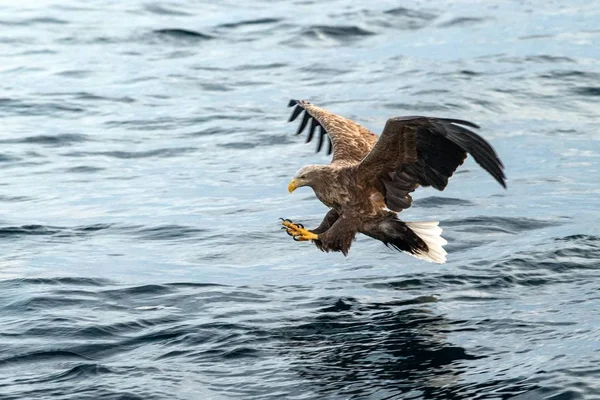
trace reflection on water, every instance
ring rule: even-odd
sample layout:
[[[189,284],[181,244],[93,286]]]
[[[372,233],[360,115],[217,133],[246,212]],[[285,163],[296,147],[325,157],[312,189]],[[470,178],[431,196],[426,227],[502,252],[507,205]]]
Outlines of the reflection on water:
[[[460,360],[470,360],[479,358],[467,353],[464,348],[451,345],[445,341],[444,331],[448,329],[448,322],[441,317],[434,315],[427,308],[405,307],[399,310],[389,304],[373,304],[363,308],[350,299],[340,300],[332,307],[321,311],[313,322],[300,324],[296,327],[285,330],[283,334],[297,360],[291,364],[299,375],[313,382],[322,393],[337,393],[344,396],[394,395],[417,391],[429,397],[443,398],[455,391],[448,387],[454,387],[460,380]],[[424,299],[416,299],[417,304]]]

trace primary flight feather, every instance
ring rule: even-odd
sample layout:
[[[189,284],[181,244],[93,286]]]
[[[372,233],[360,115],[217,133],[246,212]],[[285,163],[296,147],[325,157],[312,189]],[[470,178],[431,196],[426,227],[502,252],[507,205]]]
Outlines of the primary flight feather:
[[[308,128],[307,142],[313,140],[317,132],[317,152],[321,150],[324,141],[328,141],[328,154],[334,153],[329,165],[308,165],[298,171],[288,186],[290,193],[299,187],[308,186],[313,189],[318,199],[331,209],[317,228],[310,230],[287,219],[282,221],[285,230],[298,241],[311,241],[322,251],[337,251],[347,255],[356,234],[361,233],[381,241],[386,245],[430,262],[445,263],[447,254],[443,247],[447,242],[442,237],[437,221],[423,222],[402,222],[396,214],[411,206],[412,200],[410,193],[420,186],[431,186],[440,191],[445,189],[449,179],[469,154],[506,189],[503,165],[491,145],[481,137],[467,128],[479,128],[476,124],[464,120],[415,116],[389,118],[380,137],[355,122],[332,113],[303,100],[291,100],[289,106],[294,108],[289,120],[293,121],[302,115],[296,135]]]

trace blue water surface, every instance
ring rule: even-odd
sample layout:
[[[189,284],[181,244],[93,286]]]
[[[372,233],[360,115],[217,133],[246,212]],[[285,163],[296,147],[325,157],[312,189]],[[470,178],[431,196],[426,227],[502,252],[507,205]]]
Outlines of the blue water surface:
[[[0,309],[0,399],[600,399],[600,105],[600,4],[596,1],[446,2],[252,1],[43,1],[4,2],[0,7]],[[307,188],[288,196],[286,183],[302,165],[330,161],[295,133],[296,124],[287,124],[289,98],[306,99],[380,132],[388,117],[415,114],[467,119],[481,124],[480,134],[492,143],[506,166],[508,190],[504,190],[472,160],[467,160],[445,190],[418,189],[413,206],[400,215],[405,221],[439,220],[448,242],[448,264],[432,265],[386,248],[381,243],[360,236],[348,256],[321,253],[310,244],[294,242],[279,229],[279,216],[315,227],[327,211]]]

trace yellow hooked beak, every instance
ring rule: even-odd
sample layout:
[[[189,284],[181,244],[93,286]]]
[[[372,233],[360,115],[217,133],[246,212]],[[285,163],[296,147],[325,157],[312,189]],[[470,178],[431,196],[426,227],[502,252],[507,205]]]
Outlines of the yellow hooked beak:
[[[290,194],[291,193],[298,188],[298,183],[296,179],[292,179],[289,184],[288,186],[288,190]]]

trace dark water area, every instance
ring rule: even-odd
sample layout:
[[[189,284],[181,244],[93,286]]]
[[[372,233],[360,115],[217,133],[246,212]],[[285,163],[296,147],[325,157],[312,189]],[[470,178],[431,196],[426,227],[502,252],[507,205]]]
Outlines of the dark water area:
[[[600,393],[600,5],[596,1],[446,2],[304,2],[96,1],[43,1],[4,2],[0,7],[0,335],[0,399],[599,399]],[[439,220],[448,242],[448,264],[433,265],[390,250],[380,243],[360,236],[348,256],[322,253],[309,244],[294,242],[279,229],[279,216],[315,227],[326,210],[308,189],[287,195],[287,183],[301,165],[330,161],[294,133],[297,125],[287,124],[289,98],[306,99],[380,132],[388,117],[414,114],[468,119],[481,125],[480,133],[495,146],[506,167],[508,190],[504,190],[470,159],[464,164],[443,193],[423,188],[401,217],[406,221]]]

